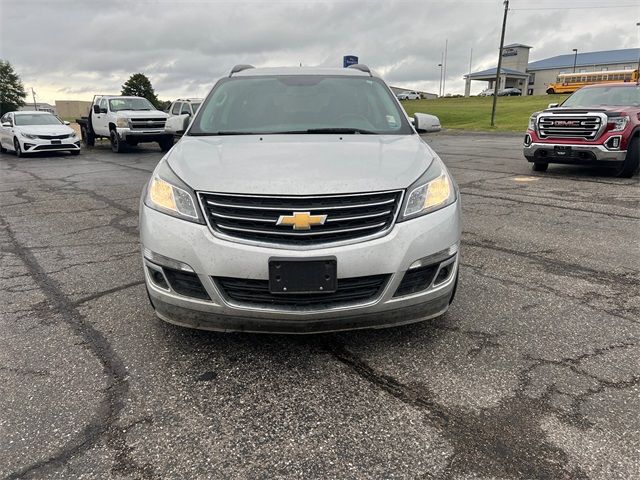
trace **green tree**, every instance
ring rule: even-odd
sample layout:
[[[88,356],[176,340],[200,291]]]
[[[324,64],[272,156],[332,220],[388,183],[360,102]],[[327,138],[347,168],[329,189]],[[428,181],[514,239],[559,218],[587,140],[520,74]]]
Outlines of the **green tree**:
[[[25,105],[26,92],[20,78],[15,72],[11,64],[7,61],[0,59],[0,115],[3,115],[7,112],[13,111]]]
[[[142,73],[137,73],[132,75],[123,85],[121,93],[122,95],[131,96],[136,96],[145,98],[148,100],[157,108],[159,107],[160,103],[156,95],[150,80]]]

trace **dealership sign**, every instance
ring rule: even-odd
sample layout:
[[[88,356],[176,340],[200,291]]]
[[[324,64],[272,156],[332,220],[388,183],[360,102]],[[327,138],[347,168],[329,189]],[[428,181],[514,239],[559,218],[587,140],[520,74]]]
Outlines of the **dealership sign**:
[[[512,56],[517,56],[518,54],[518,53],[517,49],[513,48],[504,48],[503,51],[502,55],[503,57]]]
[[[358,64],[358,57],[353,55],[345,55],[343,58],[343,67],[346,68],[351,65]]]

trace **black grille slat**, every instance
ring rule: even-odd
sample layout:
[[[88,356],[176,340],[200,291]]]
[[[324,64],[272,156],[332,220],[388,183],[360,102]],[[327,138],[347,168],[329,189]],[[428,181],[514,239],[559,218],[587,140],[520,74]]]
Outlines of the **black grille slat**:
[[[36,136],[40,139],[47,140],[61,139],[65,139],[71,137],[71,135],[69,134],[63,134],[61,135],[38,135]]]
[[[393,225],[402,195],[401,191],[348,195],[296,196],[259,196],[205,193],[198,193],[212,229],[230,236],[264,242],[292,244],[308,244],[327,243],[364,237],[388,230]],[[281,216],[290,216],[295,212],[307,212],[311,215],[327,215],[324,225],[314,225],[308,230],[294,230],[291,225],[275,225]]]
[[[390,275],[374,275],[376,276],[359,277],[337,280],[337,291],[330,293],[293,294],[272,294],[269,290],[269,280],[260,280],[223,277],[214,277],[214,281],[221,292],[228,300],[246,304],[289,307],[338,306],[364,302],[375,298],[379,296],[387,283]]]

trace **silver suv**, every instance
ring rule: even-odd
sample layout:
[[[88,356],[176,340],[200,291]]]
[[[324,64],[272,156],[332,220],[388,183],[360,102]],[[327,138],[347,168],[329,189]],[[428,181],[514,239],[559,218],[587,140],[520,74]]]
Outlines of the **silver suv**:
[[[457,284],[460,229],[460,205],[458,189],[442,161],[417,133],[440,130],[437,117],[420,113],[409,119],[385,82],[361,64],[344,69],[294,68],[254,68],[243,64],[215,84],[182,138],[159,163],[143,193],[140,209],[140,230],[145,278],[151,302],[159,318],[178,325],[221,331],[304,333],[378,327],[411,323],[444,314],[453,298]]]

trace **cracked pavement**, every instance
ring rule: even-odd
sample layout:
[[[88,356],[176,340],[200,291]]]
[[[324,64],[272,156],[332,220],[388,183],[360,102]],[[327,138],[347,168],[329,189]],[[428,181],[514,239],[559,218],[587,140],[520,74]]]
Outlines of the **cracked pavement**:
[[[312,478],[537,479],[640,479],[640,178],[616,179],[606,170],[553,165],[546,174],[533,173],[521,155],[519,136],[445,133],[427,137],[456,177],[462,193],[463,223],[461,278],[456,300],[447,314],[433,321],[390,329],[303,337],[212,333],[182,329],[157,321],[147,301],[140,264],[137,225],[138,194],[162,154],[151,146],[116,155],[103,142],[75,157],[63,155],[19,159],[4,153],[0,160],[0,479]]]

